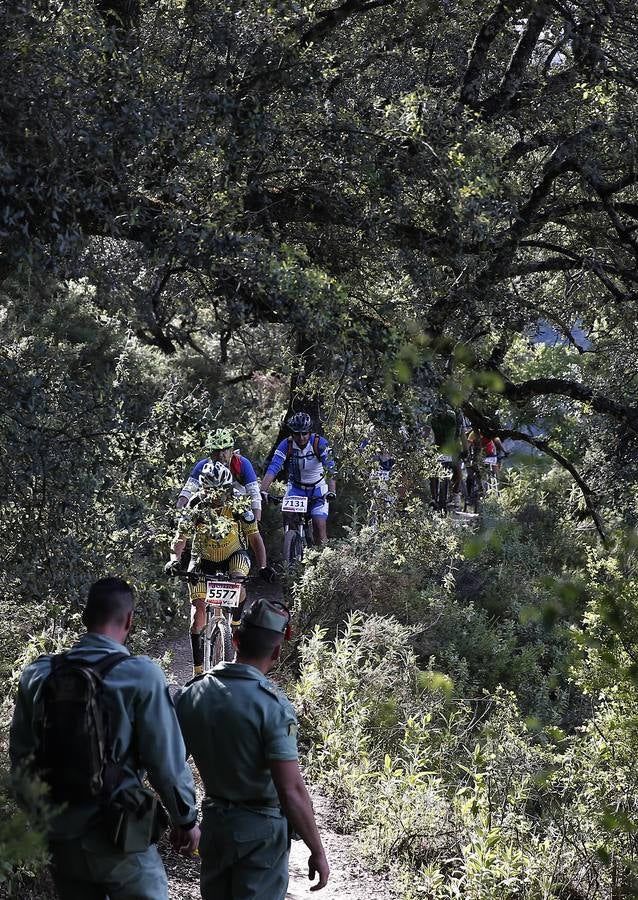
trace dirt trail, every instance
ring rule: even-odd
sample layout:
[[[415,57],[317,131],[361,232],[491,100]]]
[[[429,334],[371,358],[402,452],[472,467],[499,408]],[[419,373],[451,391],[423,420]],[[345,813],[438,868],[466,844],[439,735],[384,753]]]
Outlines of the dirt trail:
[[[335,826],[337,817],[328,800],[310,787],[319,827],[331,868],[330,882],[327,887],[319,893],[310,893],[307,872],[308,849],[301,840],[292,843],[290,862],[290,882],[286,900],[309,900],[314,896],[323,900],[394,900],[398,895],[383,876],[376,875],[364,866],[358,857],[355,842],[352,836],[340,834]],[[178,857],[165,843],[161,848],[169,878],[169,900],[199,900],[199,891],[197,862]],[[185,635],[165,644],[161,650],[171,649],[173,656],[171,668],[172,680],[177,687],[191,677],[192,665],[189,636]],[[261,594],[270,593],[267,587]]]

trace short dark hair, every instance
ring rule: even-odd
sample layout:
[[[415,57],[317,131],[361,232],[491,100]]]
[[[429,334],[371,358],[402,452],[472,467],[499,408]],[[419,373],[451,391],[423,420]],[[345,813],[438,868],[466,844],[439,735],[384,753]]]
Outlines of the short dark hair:
[[[239,653],[243,656],[254,659],[263,659],[271,656],[273,650],[282,643],[284,636],[282,632],[251,625],[242,625],[236,630],[235,637]]]
[[[115,577],[106,577],[95,582],[90,588],[82,617],[85,626],[89,629],[110,624],[123,624],[127,616],[133,609],[133,591],[130,585],[122,579]]]

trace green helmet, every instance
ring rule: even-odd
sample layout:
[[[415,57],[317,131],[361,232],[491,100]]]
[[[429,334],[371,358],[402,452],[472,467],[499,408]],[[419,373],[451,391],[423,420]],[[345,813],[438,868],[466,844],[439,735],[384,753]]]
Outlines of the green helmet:
[[[234,439],[233,435],[229,429],[221,428],[223,429],[218,429],[209,436],[207,443],[208,449],[211,451],[221,450],[233,448],[234,444]]]

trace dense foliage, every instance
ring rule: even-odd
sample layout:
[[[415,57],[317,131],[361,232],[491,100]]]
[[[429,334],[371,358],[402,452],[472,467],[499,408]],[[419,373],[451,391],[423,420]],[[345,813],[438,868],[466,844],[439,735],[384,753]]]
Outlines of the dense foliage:
[[[297,698],[308,730],[310,771],[334,786],[362,840],[405,873],[406,897],[621,899],[635,895],[635,775],[638,650],[635,548],[638,414],[637,321],[636,12],[630,0],[425,0],[346,0],[342,3],[191,0],[20,0],[0,6],[0,415],[2,495],[0,499],[3,725],[19,668],[38,652],[65,644],[78,628],[78,609],[89,582],[101,573],[118,572],[136,583],[140,603],[135,648],[151,645],[173,593],[160,575],[178,487],[216,421],[235,427],[240,445],[260,466],[277,438],[287,408],[306,406],[332,439],[341,473],[331,547],[310,555],[292,590],[300,633]],[[429,417],[450,402],[485,432],[518,441],[498,500],[486,506],[480,523],[461,528],[430,514],[427,483],[438,463],[426,439]],[[39,853],[37,842],[12,841],[24,823],[3,793],[0,879]],[[379,448],[393,452],[401,504],[377,504],[368,474]],[[279,543],[278,520],[272,509],[265,518],[270,545]]]

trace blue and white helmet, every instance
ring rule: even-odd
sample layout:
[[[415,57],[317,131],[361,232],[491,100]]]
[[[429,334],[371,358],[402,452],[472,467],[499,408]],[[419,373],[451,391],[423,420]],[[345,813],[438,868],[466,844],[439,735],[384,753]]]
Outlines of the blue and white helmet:
[[[233,483],[233,478],[232,474],[228,468],[220,462],[209,462],[205,463],[199,476],[199,483],[201,488],[211,490],[227,490],[231,488]]]
[[[306,433],[310,432],[312,424],[311,416],[304,412],[298,412],[293,414],[286,424],[289,429],[294,433]]]

